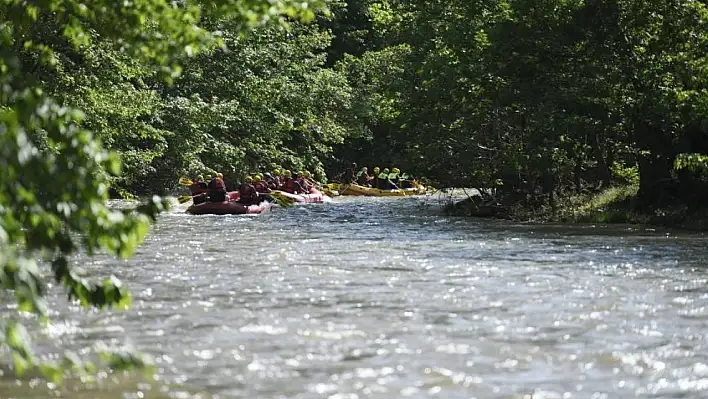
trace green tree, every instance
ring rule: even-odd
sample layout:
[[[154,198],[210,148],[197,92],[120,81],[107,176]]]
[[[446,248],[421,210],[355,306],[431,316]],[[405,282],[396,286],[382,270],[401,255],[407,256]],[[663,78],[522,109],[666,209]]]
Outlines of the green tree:
[[[704,2],[674,0],[667,2],[634,0],[574,2],[551,0],[507,0],[409,2],[396,0],[371,1],[368,10],[375,31],[382,36],[386,49],[370,51],[355,59],[345,59],[339,64],[349,70],[350,82],[364,82],[355,86],[358,98],[366,98],[366,109],[371,110],[369,141],[356,140],[339,149],[338,154],[349,158],[360,152],[371,154],[365,162],[397,162],[404,168],[427,174],[442,185],[488,187],[502,180],[501,195],[521,190],[536,200],[553,200],[556,191],[590,189],[614,183],[613,171],[639,166],[639,205],[646,209],[702,197],[707,185],[691,168],[674,169],[679,154],[708,154],[707,75],[707,9]],[[389,65],[393,49],[401,56],[389,70],[376,69],[377,65]],[[701,158],[686,155],[679,164]]]
[[[281,166],[295,170],[310,169],[324,179],[323,159],[329,156],[333,145],[339,144],[357,128],[357,122],[349,116],[353,108],[351,89],[344,75],[325,67],[326,52],[331,40],[331,34],[317,25],[292,24],[289,31],[267,27],[255,30],[246,39],[240,36],[231,19],[220,19],[212,22],[222,32],[227,51],[218,50],[201,54],[185,63],[183,77],[176,80],[175,85],[165,92],[165,104],[158,116],[160,129],[172,131],[173,136],[168,139],[168,146],[179,149],[163,159],[172,165],[155,169],[171,172],[176,170],[187,172],[213,168],[237,179],[265,168]],[[186,152],[178,142],[188,146]]]
[[[0,168],[3,172],[0,176],[0,287],[13,293],[19,310],[47,318],[45,275],[49,274],[66,289],[69,297],[87,307],[127,307],[130,302],[129,293],[114,276],[96,283],[86,280],[72,268],[69,257],[78,250],[93,254],[104,251],[123,257],[130,256],[148,232],[149,225],[167,204],[156,196],[142,206],[129,210],[113,210],[106,205],[110,183],[119,175],[121,165],[117,154],[105,150],[91,128],[105,141],[130,139],[132,134],[147,134],[148,141],[161,142],[160,133],[141,124],[140,118],[155,108],[155,95],[139,87],[134,89],[118,82],[122,79],[138,81],[147,74],[157,74],[170,82],[179,75],[180,67],[173,61],[223,45],[219,34],[204,27],[203,18],[210,15],[232,18],[238,32],[269,22],[284,23],[290,17],[313,19],[313,11],[322,3],[283,0],[276,3],[254,0],[188,1],[179,4],[163,0],[137,0],[132,2],[96,1],[87,2],[48,0],[29,2],[18,0],[1,0],[0,8]],[[8,348],[18,375],[38,363],[32,352],[23,326],[13,318],[1,321],[4,334],[0,343]],[[62,370],[59,364],[43,364],[41,369],[48,378],[61,380]],[[130,91],[140,100],[138,104],[127,103],[120,95]],[[114,356],[109,363],[115,367],[136,363]],[[70,90],[64,97],[60,93],[64,87]],[[105,72],[102,68],[110,64],[114,65]],[[85,114],[76,105],[87,108]]]

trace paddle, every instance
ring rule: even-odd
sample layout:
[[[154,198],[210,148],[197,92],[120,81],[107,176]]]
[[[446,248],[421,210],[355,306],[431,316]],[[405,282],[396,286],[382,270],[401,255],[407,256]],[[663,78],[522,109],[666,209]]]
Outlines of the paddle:
[[[185,186],[190,186],[194,184],[195,183],[191,180],[185,177],[180,177],[179,182],[180,185]],[[183,204],[192,200],[193,200],[193,196],[189,195],[185,195],[177,198],[179,204]]]
[[[275,200],[276,204],[277,204],[283,207],[290,207],[294,206],[295,201],[294,199],[284,195],[281,192],[275,191],[266,194],[269,195]]]
[[[326,184],[322,185],[319,185],[319,187],[324,194],[330,197],[334,197],[340,195],[339,191],[339,185],[336,185],[336,187],[332,187],[335,185],[331,184]]]
[[[192,180],[185,177],[180,177],[179,182],[180,185],[186,186],[190,186],[194,183]]]
[[[181,196],[177,198],[177,200],[179,204],[183,204],[192,200],[193,200],[193,197],[188,195],[184,195],[186,196]]]
[[[284,196],[277,196],[271,195],[275,193],[269,193],[274,200],[276,204],[282,207],[286,208],[294,206],[295,201],[291,198]],[[180,177],[179,184],[186,186],[191,186],[193,183],[193,181],[185,177]],[[180,204],[187,202],[192,199],[192,196],[182,196],[177,199]]]

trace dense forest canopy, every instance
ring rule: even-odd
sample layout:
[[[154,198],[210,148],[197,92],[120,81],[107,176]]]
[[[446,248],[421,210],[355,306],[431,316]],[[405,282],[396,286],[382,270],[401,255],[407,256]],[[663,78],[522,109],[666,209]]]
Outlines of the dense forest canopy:
[[[53,17],[40,13],[24,35],[54,51],[52,65],[39,64],[41,46],[23,50],[21,71],[61,103],[77,107],[86,113],[84,126],[96,132],[106,146],[120,153],[125,172],[112,180],[113,188],[122,193],[152,194],[171,187],[180,175],[219,170],[235,181],[255,172],[278,167],[312,170],[323,180],[327,168],[333,176],[349,163],[400,167],[445,186],[504,187],[500,192],[524,189],[541,198],[559,190],[579,190],[639,179],[644,206],[651,207],[676,198],[688,201],[702,197],[704,154],[708,153],[708,73],[708,16],[705,1],[448,1],[351,0],[328,2],[330,12],[319,12],[314,23],[294,22],[289,26],[261,26],[248,36],[241,35],[245,17],[211,13],[202,20],[205,29],[220,33],[214,42],[203,41],[205,49],[198,53],[186,45],[185,52],[158,69],[117,41],[103,37],[99,28],[86,33],[94,39],[77,48],[68,37],[57,34],[59,28]],[[166,70],[174,80],[164,82]],[[204,10],[203,3],[187,3]]]
[[[697,206],[707,194],[702,176],[708,147],[708,15],[705,1],[458,1],[370,1],[368,11],[373,30],[379,34],[364,54],[343,62],[353,85],[376,111],[371,128],[373,139],[352,141],[337,149],[340,156],[354,158],[357,153],[371,154],[366,163],[388,161],[426,175],[443,185],[490,187],[502,185],[504,192],[524,188],[539,197],[550,196],[556,191],[632,181],[638,177],[640,206],[649,208],[677,201]]]

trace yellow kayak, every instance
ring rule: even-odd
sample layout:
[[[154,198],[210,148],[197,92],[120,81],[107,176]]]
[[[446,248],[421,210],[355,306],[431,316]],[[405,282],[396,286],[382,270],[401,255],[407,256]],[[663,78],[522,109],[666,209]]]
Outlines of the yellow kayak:
[[[352,196],[359,196],[396,197],[400,197],[422,195],[426,193],[425,187],[408,188],[404,189],[386,190],[377,189],[377,188],[366,187],[354,184],[344,184],[339,187],[339,192],[341,195]]]

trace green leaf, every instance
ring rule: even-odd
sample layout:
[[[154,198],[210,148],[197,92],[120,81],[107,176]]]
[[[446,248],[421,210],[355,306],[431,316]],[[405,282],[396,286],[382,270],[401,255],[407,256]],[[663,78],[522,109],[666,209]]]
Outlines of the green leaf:
[[[40,372],[43,376],[50,381],[58,385],[62,383],[64,374],[61,366],[53,362],[44,362],[39,365]]]

